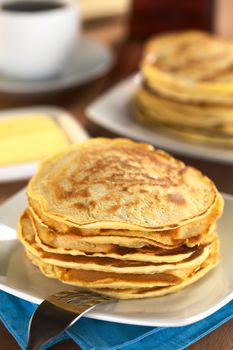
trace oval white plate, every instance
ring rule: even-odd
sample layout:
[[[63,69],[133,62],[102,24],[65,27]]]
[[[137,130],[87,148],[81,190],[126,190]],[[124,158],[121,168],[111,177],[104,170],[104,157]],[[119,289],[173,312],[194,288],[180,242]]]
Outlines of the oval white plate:
[[[78,86],[102,75],[109,69],[113,62],[113,55],[110,49],[103,44],[83,36],[78,40],[75,48],[69,60],[67,61],[62,70],[57,76],[51,77],[49,79],[33,80],[20,80],[14,79],[0,72],[0,91],[10,93],[28,93],[26,94],[56,91],[74,86]]]
[[[148,128],[136,122],[131,116],[129,105],[130,98],[140,82],[139,74],[125,80],[93,102],[87,109],[86,112],[90,120],[116,133],[141,141],[151,143],[158,147],[178,154],[222,162],[233,163],[233,148],[231,149],[210,146],[186,142],[165,134],[154,128]]]
[[[166,326],[171,327],[182,326],[190,324],[200,320],[212,314],[228,302],[233,299],[233,261],[232,257],[233,245],[233,196],[228,195],[224,195],[225,203],[224,213],[218,224],[218,229],[221,245],[221,260],[219,266],[205,276],[204,278],[180,292],[162,297],[145,299],[118,301],[107,305],[100,305],[84,316],[86,317],[109,321],[131,324],[149,326]],[[22,246],[17,240],[15,230],[18,217],[26,205],[25,189],[13,197],[0,207],[0,288],[5,291],[19,297],[32,302],[39,303],[49,295],[59,290],[67,290],[69,286],[43,276],[27,259],[24,254]]]

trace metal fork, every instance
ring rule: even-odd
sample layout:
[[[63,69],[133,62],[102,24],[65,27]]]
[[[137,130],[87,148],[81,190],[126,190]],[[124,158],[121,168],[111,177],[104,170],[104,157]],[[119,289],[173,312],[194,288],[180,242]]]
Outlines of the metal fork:
[[[28,331],[28,344],[25,350],[38,350],[43,345],[61,333],[86,313],[98,304],[115,300],[113,298],[88,291],[70,290],[65,291],[59,292],[50,296],[38,306],[31,318]]]

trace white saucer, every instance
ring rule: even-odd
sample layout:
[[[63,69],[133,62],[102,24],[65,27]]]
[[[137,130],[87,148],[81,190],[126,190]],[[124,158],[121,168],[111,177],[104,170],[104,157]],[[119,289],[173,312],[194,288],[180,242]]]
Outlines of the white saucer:
[[[34,93],[55,91],[74,86],[78,86],[100,76],[108,70],[113,62],[113,54],[109,48],[101,43],[95,41],[84,36],[78,40],[72,56],[64,67],[60,74],[49,79],[37,80],[18,80],[5,75],[0,72],[0,91],[10,93]]]
[[[204,318],[212,314],[229,302],[233,299],[233,273],[232,262],[233,240],[233,196],[228,195],[224,195],[225,204],[224,213],[218,224],[221,252],[220,264],[200,280],[181,291],[173,294],[160,297],[134,300],[121,300],[109,304],[99,305],[85,315],[85,317],[122,323],[149,326],[157,326],[176,327],[191,324]],[[25,189],[10,199],[0,207],[0,289],[26,300],[39,304],[43,299],[59,290],[66,290],[72,287],[55,280],[47,278],[41,274],[39,270],[34,266],[30,262],[25,256],[22,244],[17,240],[15,230],[18,218],[20,214],[27,204],[26,200]]]

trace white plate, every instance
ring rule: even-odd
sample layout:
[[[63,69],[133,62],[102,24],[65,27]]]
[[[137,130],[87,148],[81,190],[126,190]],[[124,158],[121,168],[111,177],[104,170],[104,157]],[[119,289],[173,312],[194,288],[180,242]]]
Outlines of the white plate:
[[[95,41],[84,36],[78,40],[74,51],[69,60],[63,68],[60,74],[49,79],[35,80],[20,80],[14,79],[0,72],[0,91],[11,93],[34,93],[55,91],[74,86],[77,86],[96,78],[108,70],[113,62],[113,54],[109,48],[101,43]]]
[[[87,115],[93,122],[119,134],[156,145],[158,147],[183,155],[229,163],[233,163],[233,149],[221,148],[186,142],[167,135],[154,128],[148,128],[134,121],[130,114],[129,104],[130,98],[140,82],[140,76],[136,75],[125,80],[96,100],[86,110]]]
[[[233,247],[233,197],[229,195],[224,195],[225,203],[224,215],[219,222],[218,228],[221,244],[221,260],[219,266],[204,277],[204,278],[180,292],[162,297],[145,299],[119,301],[106,305],[100,305],[88,313],[85,317],[123,323],[150,326],[166,326],[173,327],[191,324],[208,316],[216,311],[228,302],[233,299],[233,261],[232,257]],[[69,286],[43,276],[36,267],[31,264],[24,255],[22,245],[17,241],[15,231],[18,216],[26,205],[26,199],[25,192],[21,191],[0,207],[0,251],[0,289],[29,301],[36,303],[40,303],[44,298],[56,291],[61,290],[66,290]]]
[[[13,109],[7,110],[0,112],[0,119],[2,120],[7,118],[8,119],[13,117],[28,116],[28,118],[33,118],[33,115],[42,114],[47,115],[55,120],[61,127],[64,131],[71,143],[77,143],[86,140],[89,136],[87,133],[78,122],[78,121],[73,118],[71,114],[62,109],[50,106],[42,106],[38,107],[34,107]],[[35,172],[38,162],[34,161],[36,162],[21,163],[13,165],[0,166],[0,183],[26,179],[32,176]]]

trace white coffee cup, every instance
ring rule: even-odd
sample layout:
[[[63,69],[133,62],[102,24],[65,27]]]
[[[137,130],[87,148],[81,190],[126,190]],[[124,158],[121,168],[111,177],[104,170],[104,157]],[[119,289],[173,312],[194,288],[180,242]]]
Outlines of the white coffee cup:
[[[4,9],[3,4],[15,3],[15,1],[21,2],[21,0],[2,0],[0,10],[0,70],[6,74],[15,78],[24,79],[41,79],[53,76],[59,73],[71,54],[77,39],[77,35],[80,25],[78,9],[76,0],[46,0],[46,2],[60,3],[62,6],[52,9],[48,9],[33,11],[26,11],[8,10]],[[31,3],[41,0],[25,0]]]

